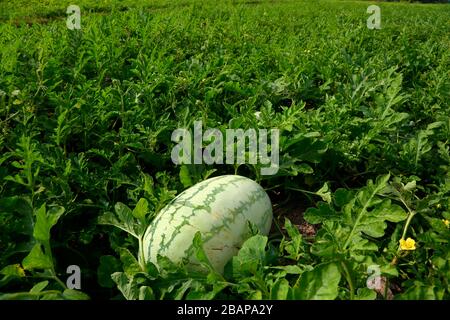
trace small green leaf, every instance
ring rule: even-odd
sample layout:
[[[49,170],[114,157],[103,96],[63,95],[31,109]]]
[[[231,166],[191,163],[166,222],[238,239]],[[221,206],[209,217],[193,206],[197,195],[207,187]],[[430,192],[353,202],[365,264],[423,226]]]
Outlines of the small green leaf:
[[[352,239],[350,244],[350,248],[355,251],[374,251],[378,250],[378,246],[374,243],[358,235],[355,235]]]
[[[36,240],[43,241],[49,241],[50,237],[50,230],[46,213],[46,205],[44,204],[37,210],[36,215],[36,222],[34,227],[33,236],[34,236]]]
[[[291,223],[289,219],[285,218],[285,227],[288,234],[291,239],[289,241],[285,241],[284,248],[284,249],[289,255],[288,257],[297,261],[300,257],[302,249],[302,236],[297,228]]]
[[[301,274],[303,271],[299,266],[295,265],[288,265],[284,266],[277,266],[271,267],[272,269],[281,270],[286,274]]]
[[[204,249],[203,248],[203,243],[201,235],[201,233],[197,231],[193,239],[193,243],[192,245],[195,252],[195,256],[198,262],[205,267],[211,272],[214,272],[214,269]]]
[[[153,262],[148,261],[145,266],[145,272],[147,276],[148,277],[153,278],[157,278],[159,275],[159,271],[155,264],[151,263]]]
[[[416,181],[414,180],[409,182],[403,187],[405,191],[414,191],[412,190],[416,189]]]
[[[341,207],[348,203],[353,199],[354,195],[352,191],[342,188],[340,188],[336,190],[334,194],[334,199],[336,206]]]
[[[160,270],[167,270],[165,271],[176,270],[178,267],[179,266],[168,258],[168,257],[158,254],[157,257],[157,264],[160,268]]]
[[[19,293],[0,294],[0,301],[3,300],[37,300],[37,296],[34,294],[26,292],[17,292]]]
[[[332,200],[331,193],[331,192],[327,183],[324,183],[324,184],[321,189],[320,189],[315,193],[318,195],[322,198],[322,200],[330,204]]]
[[[64,299],[71,300],[90,300],[90,297],[86,294],[80,291],[71,289],[66,289],[65,291],[64,289],[63,295]]]
[[[137,283],[132,279],[134,278],[128,278],[126,274],[121,272],[117,272],[111,275],[111,276],[113,280],[117,285],[118,288],[126,299],[129,300],[137,300],[139,297],[140,292]]]
[[[42,291],[42,290],[46,288],[49,283],[49,281],[44,281],[40,282],[33,286],[33,287],[30,291],[30,293],[38,293]]]
[[[301,276],[293,291],[294,299],[305,300],[334,300],[338,295],[338,287],[341,277],[341,275],[338,266],[334,263],[327,263],[329,264],[318,265],[311,271],[305,271]]]
[[[143,286],[139,288],[139,300],[155,300],[155,296],[153,291],[150,287],[146,286]]]
[[[396,267],[390,263],[380,267],[381,274],[386,275],[393,277],[398,277],[399,273]]]
[[[128,276],[132,276],[136,274],[137,273],[142,272],[141,268],[137,260],[129,250],[125,248],[119,248],[120,258],[121,261],[123,265],[123,269]]]
[[[419,281],[415,281],[413,285],[410,287],[403,293],[397,296],[396,295],[396,299],[401,300],[441,300],[443,297],[444,289],[436,287],[437,286],[427,285]]]
[[[147,225],[142,221],[135,219],[133,212],[129,207],[119,201],[115,206],[115,214],[108,212],[99,217],[98,222],[99,224],[108,225],[112,225],[125,231],[130,234],[139,239],[145,232]],[[145,203],[141,202],[140,206],[135,213],[139,216],[145,209]]]
[[[9,265],[0,270],[0,274],[7,276],[24,277],[25,277],[25,273],[20,264],[15,264],[13,265]]]
[[[4,198],[0,199],[0,206],[1,210],[0,212],[19,212],[24,214],[25,215],[31,215],[32,213],[32,209],[29,203],[28,199],[15,196],[13,197]]]
[[[355,297],[355,300],[375,300],[377,296],[376,292],[375,291],[368,288],[359,288]]]
[[[20,264],[17,264],[13,265],[9,265],[0,270],[0,275],[4,275],[3,276],[0,280],[0,288],[6,285],[11,281],[14,279],[21,278],[25,277],[25,271],[21,266]]]
[[[318,202],[317,207],[319,208],[308,208],[305,213],[304,215],[304,219],[308,222],[312,224],[317,224],[322,223],[325,221],[332,221],[341,219],[341,216],[328,204],[324,202]]]
[[[275,282],[276,283],[272,286],[270,294],[270,299],[277,300],[286,300],[288,297],[289,292],[290,288],[289,283],[286,279],[280,279]]]
[[[255,290],[251,292],[247,298],[247,300],[262,300],[263,296],[262,292],[260,291],[262,290]]]
[[[193,185],[193,182],[190,175],[189,169],[186,165],[182,165],[180,169],[179,177],[182,184],[183,184],[184,188],[187,188]]]
[[[53,207],[47,212],[45,203],[36,211],[36,223],[34,227],[33,235],[35,239],[44,242],[48,242],[50,239],[50,232],[51,228],[55,225],[61,216],[65,211],[63,207]]]
[[[240,277],[244,276],[247,274],[256,274],[259,268],[265,264],[265,258],[266,254],[265,249],[267,243],[268,237],[260,235],[257,235],[252,237],[245,241],[238,253],[238,255],[232,258],[231,263],[232,272],[235,276]]]
[[[187,292],[193,285],[194,280],[192,279],[187,279],[187,280],[182,283],[182,284],[175,292],[174,300],[182,300],[185,296]]]
[[[136,205],[137,206],[133,209],[132,214],[134,217],[143,221],[145,221],[145,218],[147,214],[149,211],[149,204],[147,200],[143,198],[141,198]]]
[[[43,252],[40,244],[36,244],[28,255],[28,256],[23,259],[22,263],[24,270],[43,269],[48,269],[52,268],[53,264],[50,258],[46,255]]]
[[[285,218],[285,228],[289,236],[292,240],[299,238],[300,238],[301,241],[301,238],[302,237],[299,231],[291,222],[288,218]]]

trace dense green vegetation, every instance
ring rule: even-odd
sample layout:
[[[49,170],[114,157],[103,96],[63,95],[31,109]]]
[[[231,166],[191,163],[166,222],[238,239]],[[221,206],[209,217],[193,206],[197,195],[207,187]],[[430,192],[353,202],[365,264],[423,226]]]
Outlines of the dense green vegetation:
[[[138,1],[77,1],[81,9],[81,30],[67,30],[65,18],[68,1],[0,1],[0,293],[0,299],[144,299],[215,298],[238,299],[450,299],[450,254],[450,104],[450,6],[375,2],[381,7],[382,29],[370,30],[366,27],[368,1]],[[208,277],[161,258],[161,269],[137,263],[138,242],[131,234],[105,224],[105,217],[118,216],[114,223],[127,231],[134,225],[148,224],[161,209],[180,192],[207,177],[235,173],[252,178],[266,189],[277,213],[270,237],[254,234],[230,262],[223,276],[210,269],[203,253],[201,238],[194,238],[193,253],[209,271]],[[192,128],[194,120],[201,120],[206,128],[276,128],[280,130],[280,169],[275,176],[261,176],[260,165],[173,165],[171,133],[178,128]],[[81,266],[81,291],[67,289],[67,266]],[[367,287],[367,279],[378,284]]]

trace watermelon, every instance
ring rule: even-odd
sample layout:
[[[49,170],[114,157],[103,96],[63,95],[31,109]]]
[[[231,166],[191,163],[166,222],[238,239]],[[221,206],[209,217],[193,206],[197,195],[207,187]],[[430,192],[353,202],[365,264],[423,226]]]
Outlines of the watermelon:
[[[157,265],[157,255],[165,256],[176,263],[186,258],[192,267],[196,267],[195,259],[187,256],[196,232],[201,233],[205,251],[209,260],[216,271],[222,273],[225,265],[237,252],[249,234],[248,221],[257,227],[260,233],[264,235],[268,235],[273,218],[271,202],[267,194],[261,186],[252,180],[245,177],[234,175],[225,175],[204,180],[184,191],[161,210],[147,229],[143,241],[144,259]]]

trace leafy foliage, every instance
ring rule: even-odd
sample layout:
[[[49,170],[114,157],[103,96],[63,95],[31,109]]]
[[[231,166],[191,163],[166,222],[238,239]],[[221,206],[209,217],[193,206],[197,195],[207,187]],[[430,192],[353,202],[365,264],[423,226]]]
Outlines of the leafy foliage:
[[[81,0],[82,30],[67,30],[64,19],[69,1],[0,1],[0,266],[0,299],[243,299],[449,299],[450,257],[450,119],[449,115],[450,67],[448,5],[422,5],[382,2],[382,30],[367,30],[365,18],[367,3],[343,1],[222,1],[220,5],[201,0],[103,1]],[[201,234],[194,239],[191,250],[206,271],[198,273],[160,257],[159,267],[143,262],[142,234],[155,215],[181,191],[211,176],[236,173],[252,178],[265,187],[277,209],[293,203],[306,213],[277,217],[273,233],[268,237],[256,234],[248,239],[220,276],[211,269],[202,248]],[[178,128],[191,128],[195,120],[202,120],[205,128],[280,129],[280,169],[275,176],[260,176],[261,165],[174,165],[171,160],[171,133]],[[82,290],[68,289],[66,267],[75,264],[81,266]],[[413,238],[415,250],[402,250],[398,241]],[[312,236],[304,233],[298,220],[318,231]],[[370,278],[378,285],[367,286]]]

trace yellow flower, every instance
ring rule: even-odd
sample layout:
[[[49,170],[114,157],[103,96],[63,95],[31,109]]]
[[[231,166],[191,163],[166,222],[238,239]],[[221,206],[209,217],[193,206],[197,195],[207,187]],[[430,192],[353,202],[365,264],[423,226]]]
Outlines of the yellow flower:
[[[445,225],[448,229],[450,226],[450,221],[446,219],[442,219],[442,221]]]
[[[400,241],[400,249],[403,250],[415,250],[416,248],[415,244],[415,240],[411,238],[407,238],[406,240],[402,239]]]

